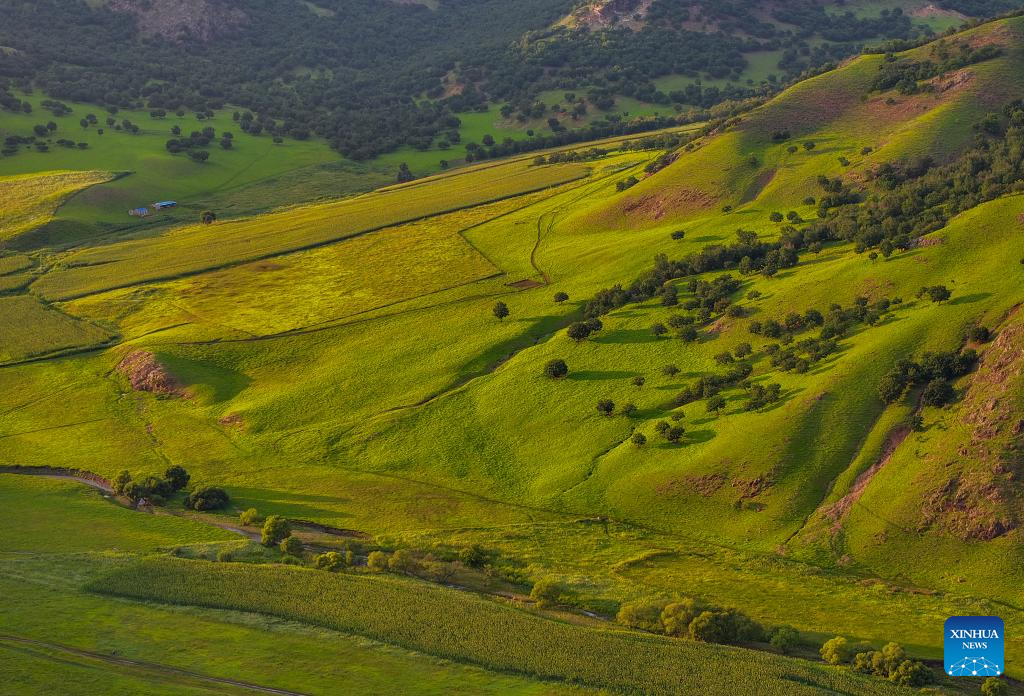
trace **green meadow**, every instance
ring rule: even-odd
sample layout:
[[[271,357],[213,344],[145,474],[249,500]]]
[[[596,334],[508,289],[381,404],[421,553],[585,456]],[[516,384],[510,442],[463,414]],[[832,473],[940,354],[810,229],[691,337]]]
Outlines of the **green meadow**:
[[[670,290],[601,312],[601,329],[577,341],[568,332],[600,290],[632,283],[658,265],[747,237],[769,244],[828,220],[818,203],[836,176],[873,204],[880,165],[927,156],[950,163],[976,141],[974,123],[1024,94],[1024,22],[1018,18],[979,26],[962,40],[999,45],[1003,52],[911,94],[871,90],[887,59],[869,54],[794,86],[755,110],[664,150],[627,147],[636,136],[542,153],[580,156],[499,160],[343,198],[383,180],[329,158],[324,144],[245,137],[201,165],[162,152],[165,121],[137,113],[142,134],[84,132],[86,150],[19,153],[0,162],[21,191],[28,162],[38,162],[48,202],[20,193],[2,199],[18,215],[0,229],[23,244],[0,259],[0,465],[79,469],[113,480],[125,468],[138,478],[183,465],[194,487],[222,486],[232,499],[222,512],[194,514],[175,495],[158,514],[135,511],[74,481],[0,474],[0,502],[20,522],[0,546],[0,590],[5,598],[0,673],[31,693],[68,679],[83,693],[197,693],[246,689],[230,680],[302,693],[336,693],[339,685],[370,693],[911,693],[883,679],[817,661],[820,644],[836,634],[877,647],[898,641],[913,659],[940,659],[943,620],[953,614],[1001,615],[1009,629],[1006,672],[1022,678],[1019,449],[1022,366],[1022,189],[973,204],[888,254],[837,239],[794,251],[794,262],[771,273],[705,270],[667,281]],[[627,629],[613,621],[622,603],[685,597],[799,632],[789,654],[761,639],[733,647]],[[980,353],[976,369],[953,380],[949,405],[926,405],[917,386],[885,404],[878,386],[897,361],[969,346]],[[248,509],[345,531],[334,538],[310,537],[294,559],[269,550],[247,556],[248,542],[225,528]],[[774,356],[817,336],[817,329],[794,322],[790,336],[770,338],[753,325],[837,310],[884,307],[841,333],[826,355],[789,370]],[[369,552],[407,551],[431,567],[476,546],[488,560],[431,583],[411,571],[369,572]],[[131,199],[181,198],[188,203],[159,221],[127,228],[123,210]],[[122,362],[129,353],[149,356],[174,389],[140,389]],[[151,192],[176,176],[120,159],[146,150],[162,166],[203,171],[178,192]],[[335,574],[309,567],[318,552],[359,544],[355,567]],[[710,396],[680,398],[695,383],[739,364],[751,370]],[[702,288],[728,273],[736,282],[719,308],[698,319]],[[528,596],[544,580],[565,590],[553,607]],[[939,681],[933,693],[976,693],[977,680]],[[749,406],[754,385],[777,389],[772,403]],[[480,114],[463,128],[488,133],[493,114]],[[205,208],[226,212],[213,225],[196,222]],[[555,359],[569,368],[560,380],[544,374]],[[64,178],[77,156],[90,173]],[[969,338],[979,325],[993,330],[993,341]],[[951,296],[932,299],[920,289],[939,285]],[[95,172],[138,172],[109,182]],[[230,130],[229,114],[208,123]],[[900,57],[926,59],[926,46]]]

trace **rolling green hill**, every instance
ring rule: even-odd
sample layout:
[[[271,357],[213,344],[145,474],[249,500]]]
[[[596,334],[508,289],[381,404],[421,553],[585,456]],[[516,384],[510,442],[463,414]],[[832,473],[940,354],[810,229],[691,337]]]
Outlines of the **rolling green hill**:
[[[343,198],[380,181],[324,168],[325,143],[245,135],[202,165],[162,151],[156,133],[91,135],[87,149],[13,155],[0,186],[0,237],[13,240],[1,257],[0,374],[0,466],[74,481],[0,475],[0,497],[22,524],[0,546],[0,582],[13,607],[0,639],[4,676],[31,673],[56,659],[77,685],[87,665],[114,673],[109,689],[148,689],[171,673],[179,690],[267,688],[330,694],[339,681],[372,693],[908,693],[931,675],[936,693],[976,693],[981,680],[946,680],[930,661],[942,658],[941,623],[950,615],[999,615],[1008,627],[1006,675],[1024,678],[1024,610],[1020,609],[1024,358],[1021,354],[1024,196],[1024,16],[995,20],[906,50],[864,55],[706,123],[544,149]],[[129,196],[155,200],[162,173],[118,164],[130,152],[174,168],[200,167],[181,210],[149,225],[116,223]],[[817,648],[837,634],[876,649],[893,640],[907,651],[882,675],[820,663]],[[184,493],[148,485],[144,496],[115,483],[123,470],[138,484],[177,465],[189,470],[188,492],[222,486],[231,499],[220,511],[191,509]],[[249,509],[290,519],[299,546],[280,550],[237,514]],[[30,694],[48,687],[39,676],[22,681]],[[195,222],[202,210],[225,211],[219,221]],[[105,611],[101,632],[84,618]]]

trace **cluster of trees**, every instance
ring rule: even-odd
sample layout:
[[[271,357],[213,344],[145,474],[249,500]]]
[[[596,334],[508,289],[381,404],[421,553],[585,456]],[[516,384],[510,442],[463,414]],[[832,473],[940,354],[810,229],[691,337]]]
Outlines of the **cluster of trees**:
[[[878,651],[865,644],[852,644],[844,637],[839,636],[826,641],[820,649],[820,656],[829,664],[846,666],[858,671],[885,678],[900,686],[920,687],[934,682],[935,676],[931,669],[919,661],[910,660],[901,646],[891,641]]]
[[[747,644],[766,641],[786,653],[799,643],[799,634],[790,627],[780,627],[769,630],[735,608],[721,608],[703,604],[692,598],[686,597],[679,599],[646,599],[622,604],[617,612],[616,619],[621,625],[635,629],[703,642],[723,644]]]
[[[426,553],[420,553],[407,549],[398,549],[392,552],[377,550],[370,552],[367,557],[367,567],[371,572],[382,573],[387,572],[424,578],[433,582],[445,583],[449,582],[461,566],[471,565],[462,560],[462,555]],[[475,547],[479,553],[471,553],[466,559],[478,564],[472,567],[482,567],[489,557],[481,548]]]
[[[166,470],[163,477],[152,475],[141,478],[134,478],[132,474],[126,470],[121,471],[112,483],[113,492],[117,495],[127,498],[134,504],[144,500],[154,505],[162,505],[177,492],[186,488],[191,477],[183,467],[174,464]]]
[[[743,384],[753,371],[753,367],[748,362],[741,362],[735,364],[732,368],[723,374],[702,376],[681,391],[674,397],[672,402],[674,406],[683,406],[702,399],[708,399],[708,412],[719,413],[726,405],[724,399],[717,399],[721,392],[728,388]]]
[[[967,349],[961,352],[925,352],[918,361],[907,359],[900,360],[880,381],[878,392],[881,399],[886,403],[893,403],[901,399],[908,389],[915,386],[924,386],[921,399],[926,406],[943,406],[955,400],[956,396],[952,381],[966,374],[972,369],[978,358],[976,351]]]
[[[821,205],[819,212],[823,217],[804,230],[820,238],[854,242],[858,251],[875,248],[886,257],[895,251],[912,247],[916,238],[945,226],[949,218],[985,202],[1014,191],[1024,190],[1024,101],[1017,100],[1004,107],[1000,112],[987,115],[977,126],[977,143],[951,163],[937,166],[928,158],[894,163],[879,168],[875,175],[879,190],[862,202],[840,180],[838,199],[827,205]],[[835,188],[837,180],[833,179],[829,185]]]
[[[571,118],[582,118],[589,106],[606,111],[620,94],[656,104],[710,107],[724,101],[766,96],[786,79],[828,66],[859,49],[858,43],[872,38],[911,39],[920,31],[898,9],[870,17],[831,14],[815,0],[795,0],[769,8],[774,18],[788,27],[764,19],[750,3],[656,0],[639,30],[614,27],[604,31],[563,27],[558,22],[574,3],[544,0],[449,2],[434,11],[417,3],[380,3],[373,0],[324,0],[318,4],[331,12],[314,14],[283,3],[246,3],[237,5],[248,21],[218,23],[215,40],[139,32],[135,17],[112,6],[42,0],[6,6],[0,44],[14,49],[0,67],[0,108],[21,111],[31,109],[9,87],[39,86],[57,100],[84,101],[123,108],[144,108],[156,115],[189,111],[206,116],[228,104],[243,105],[251,116],[242,122],[242,131],[303,138],[319,134],[349,158],[366,159],[405,145],[425,150],[438,136],[447,139],[461,125],[456,113],[486,109],[489,101],[509,102],[508,113],[534,119],[552,112],[540,108],[539,94],[545,90],[588,90],[586,101],[576,95],[564,112]],[[779,76],[759,85],[740,79],[747,66],[745,52],[784,49]],[[666,94],[653,80],[671,73],[694,77],[693,86]],[[502,144],[473,153],[474,158],[511,154],[519,145]],[[583,138],[602,137],[623,124],[606,123],[585,128]],[[950,0],[987,13],[998,0]],[[732,80],[727,87],[697,85],[701,76]],[[526,146],[547,147],[566,143],[539,138],[521,142]],[[706,22],[710,31],[693,30],[690,20]],[[554,140],[573,135],[559,124]]]
[[[585,305],[586,316],[598,316],[630,303],[646,300],[666,291],[667,281],[710,271],[735,268],[742,272],[759,272],[769,277],[779,270],[796,264],[800,250],[817,251],[828,241],[853,242],[858,253],[876,247],[884,258],[899,250],[910,249],[917,237],[943,227],[951,216],[1012,191],[1024,190],[1024,101],[1019,100],[1007,105],[999,114],[991,114],[978,125],[979,142],[951,164],[934,167],[929,159],[895,163],[878,170],[879,191],[865,199],[838,178],[819,177],[818,182],[825,194],[818,201],[820,219],[800,229],[786,225],[775,243],[758,240],[756,234],[739,229],[736,242],[730,245],[710,245],[677,261],[661,255],[656,257],[653,269],[624,289],[620,284],[600,291]]]
[[[112,483],[113,492],[128,499],[135,505],[144,500],[151,505],[163,505],[175,494],[187,488],[191,477],[181,465],[173,465],[166,470],[163,477],[149,475],[143,478],[136,478],[127,470],[121,471]],[[213,486],[205,486],[191,491],[183,498],[185,507],[199,511],[215,510],[227,507],[229,500],[228,494],[221,488]]]
[[[870,87],[875,91],[885,91],[896,88],[903,95],[914,94],[922,90],[919,82],[933,78],[964,67],[998,57],[1003,52],[999,47],[990,45],[974,47],[965,42],[950,45],[940,40],[931,49],[932,60],[919,61],[908,59],[898,60],[892,53],[885,55],[885,60]]]
[[[203,148],[207,147],[216,137],[216,130],[212,127],[208,126],[199,131],[194,131],[188,136],[182,136],[180,127],[176,125],[170,130],[175,137],[168,140],[165,145],[168,152],[174,154],[185,152],[193,161],[204,162],[209,158],[209,152]],[[221,134],[220,145],[223,149],[232,149],[234,144],[234,134],[226,131]]]
[[[635,176],[631,175],[625,179],[621,180],[616,183],[616,190],[620,192],[624,191],[634,186],[639,183],[639,179]]]
[[[496,142],[489,146],[475,143],[467,143],[465,159],[470,162],[502,157],[617,136],[638,134],[649,131],[662,129],[688,122],[699,117],[699,113],[676,117],[660,116],[640,117],[625,119],[617,115],[609,115],[586,126],[572,130],[564,129],[558,130],[550,135],[535,134],[528,139],[517,139],[507,138],[500,143]]]
[[[618,285],[598,291],[585,307],[586,316],[598,316],[630,303],[646,300],[660,294],[672,293],[668,281],[711,271],[735,268],[742,273],[758,272],[769,278],[782,269],[795,266],[798,260],[798,252],[824,240],[822,229],[798,229],[786,225],[776,242],[759,241],[756,234],[742,229],[737,231],[737,242],[730,245],[714,244],[705,246],[700,252],[692,253],[678,260],[669,260],[665,254],[656,255],[653,269],[626,288]]]

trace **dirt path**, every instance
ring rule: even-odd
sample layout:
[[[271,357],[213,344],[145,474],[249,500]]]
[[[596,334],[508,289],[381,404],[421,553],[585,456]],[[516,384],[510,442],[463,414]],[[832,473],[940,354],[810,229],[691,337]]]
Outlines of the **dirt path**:
[[[160,676],[172,676],[183,677],[208,684],[213,684],[231,686],[259,693],[275,694],[283,696],[308,696],[303,693],[246,682],[208,675],[162,664],[130,659],[88,651],[57,643],[34,640],[17,636],[0,634],[0,646],[12,647],[11,644],[45,649],[117,666],[138,669]]]
[[[88,472],[71,469],[36,466],[11,466],[9,467],[0,467],[0,474],[27,475],[46,478],[72,480],[94,488],[108,494],[113,494],[113,489],[111,483],[99,475]]]

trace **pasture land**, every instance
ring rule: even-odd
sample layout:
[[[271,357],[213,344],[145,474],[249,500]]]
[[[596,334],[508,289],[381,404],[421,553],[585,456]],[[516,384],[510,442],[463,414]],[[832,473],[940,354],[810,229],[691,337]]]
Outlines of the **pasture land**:
[[[238,535],[201,523],[167,515],[151,515],[135,512],[101,496],[100,492],[75,481],[43,478],[7,473],[0,469],[0,504],[18,520],[18,534],[6,537],[0,544],[0,553],[41,551],[57,554],[113,549],[123,552],[143,551],[183,544],[237,539]]]
[[[586,176],[589,169],[580,165],[554,165],[534,168],[525,163],[471,170],[440,179],[414,183],[334,203],[301,207],[213,225],[194,224],[174,229],[157,238],[127,241],[84,250],[64,258],[64,268],[53,270],[34,285],[33,290],[50,299],[67,299],[105,290],[209,270],[320,245],[405,222],[548,188]]]
[[[10,362],[55,353],[66,350],[98,346],[113,338],[108,332],[90,323],[73,318],[47,306],[34,297],[26,295],[0,297],[0,362]],[[15,278],[15,286],[20,279]]]
[[[701,138],[657,174],[643,171],[661,152],[615,154],[579,165],[533,167],[529,158],[479,166],[338,203],[308,206],[53,255],[32,254],[33,292],[58,300],[61,310],[96,322],[128,345],[0,370],[0,463],[75,466],[113,477],[127,463],[141,475],[182,463],[198,482],[226,486],[235,506],[362,532],[387,548],[448,549],[479,542],[515,571],[517,583],[555,576],[572,586],[582,606],[607,616],[624,600],[681,593],[740,610],[768,624],[793,624],[810,646],[837,632],[877,644],[899,641],[918,659],[938,656],[941,619],[959,610],[1003,616],[1014,634],[1024,623],[1018,611],[1021,562],[1014,458],[1004,459],[1016,421],[1000,421],[999,437],[973,441],[985,416],[1021,399],[1018,379],[991,366],[1023,364],[1005,338],[1020,330],[1011,309],[1021,301],[1020,237],[1024,196],[1010,195],[976,206],[889,257],[831,240],[771,276],[728,269],[740,284],[728,297],[740,312],[699,321],[696,340],[654,335],[652,328],[698,312],[688,278],[674,281],[678,305],[657,297],[603,313],[599,332],[576,342],[565,331],[597,291],[644,277],[659,253],[673,259],[737,239],[738,228],[772,242],[787,230],[769,214],[793,212],[792,225],[804,228],[818,217],[819,174],[871,191],[870,169],[883,162],[924,154],[948,160],[975,137],[970,125],[1001,99],[1020,96],[1019,51],[1007,50],[949,88],[912,95],[870,93],[882,56],[863,57],[796,87],[722,131]],[[753,693],[764,684],[782,694],[823,686],[848,693],[885,692],[887,683],[779,658],[560,623],[472,595],[405,580],[237,564],[98,557],[75,560],[81,579],[120,598],[77,595],[75,602],[191,616],[247,616],[261,625],[288,620],[354,633],[423,653],[497,670],[549,677],[554,690],[571,678],[601,690],[639,679],[663,691],[712,667]],[[994,328],[996,340],[977,344],[982,365],[955,383],[959,404],[920,408],[914,395],[888,407],[877,396],[880,379],[898,360],[961,347],[970,328]],[[751,332],[751,323],[855,304],[892,301],[874,320],[849,325],[826,358],[797,370],[773,362],[772,354],[818,334],[795,328],[792,342]],[[724,386],[722,409],[675,397],[701,377],[722,374],[746,342],[753,384],[779,384],[778,402],[749,410],[743,385]],[[184,386],[185,398],[134,391],[114,368],[128,350],[145,350]],[[1016,20],[978,28],[977,40],[1006,41],[1021,24]],[[760,684],[730,670],[736,654],[768,676]],[[10,577],[60,575],[25,558]],[[565,359],[570,373],[557,381],[542,374],[549,360]],[[685,428],[677,443],[658,435],[662,421]],[[1021,675],[1018,640],[1008,650],[1008,674]],[[584,645],[575,654],[627,657],[573,661],[562,645]],[[935,302],[918,292],[941,283],[951,298]],[[525,644],[486,643],[489,634],[526,636]],[[964,514],[948,491],[960,491],[973,506]],[[979,396],[1004,387],[991,410]],[[614,401],[612,416],[595,409],[601,399]],[[499,299],[511,312],[501,320],[492,312]],[[711,282],[726,270],[693,277]]]
[[[180,604],[259,612],[363,635],[440,657],[499,670],[599,688],[629,690],[641,683],[650,694],[673,694],[690,684],[709,694],[813,694],[822,689],[846,689],[859,693],[891,694],[893,686],[835,668],[792,662],[763,653],[614,631],[586,628],[544,618],[459,591],[396,579],[325,573],[304,569],[154,558],[120,568],[91,584],[89,589],[108,594]]]
[[[123,555],[103,554],[50,555],[43,546],[36,554],[0,555],[0,586],[5,598],[4,630],[0,640],[0,678],[19,687],[18,693],[64,693],[101,696],[129,693],[156,694],[253,694],[256,690],[223,683],[227,680],[319,696],[338,693],[339,685],[368,694],[415,693],[440,696],[464,689],[481,694],[528,696],[590,696],[591,690],[541,682],[435,658],[349,634],[253,613],[169,606],[100,597],[80,590],[81,586],[129,561]]]
[[[58,207],[70,196],[89,187],[108,181],[112,178],[110,174],[98,171],[53,171],[43,173],[0,177],[0,243],[7,242],[21,234],[43,226],[51,220]],[[5,267],[12,262],[6,262]]]
[[[0,275],[5,275],[22,271],[32,266],[32,261],[28,256],[17,254],[10,254],[8,255],[0,256]]]

